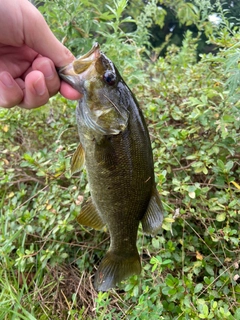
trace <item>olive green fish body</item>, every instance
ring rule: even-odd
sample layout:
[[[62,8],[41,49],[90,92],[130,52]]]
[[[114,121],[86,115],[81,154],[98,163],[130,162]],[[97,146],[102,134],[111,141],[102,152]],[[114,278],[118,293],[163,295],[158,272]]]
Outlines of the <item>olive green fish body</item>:
[[[140,221],[141,221],[145,232],[154,234],[160,229],[163,217],[163,211],[160,199],[155,187],[153,161],[151,144],[146,124],[137,102],[132,93],[121,77],[113,64],[99,49],[96,45],[86,57],[86,68],[79,63],[81,77],[73,81],[71,77],[63,78],[84,94],[83,98],[79,101],[76,113],[81,145],[85,153],[85,162],[91,194],[91,198],[84,206],[78,218],[79,223],[99,229],[106,224],[110,233],[110,247],[105,257],[102,261],[95,276],[95,289],[103,291],[115,287],[116,283],[133,274],[139,274],[141,270],[140,258],[136,247],[137,233]]]

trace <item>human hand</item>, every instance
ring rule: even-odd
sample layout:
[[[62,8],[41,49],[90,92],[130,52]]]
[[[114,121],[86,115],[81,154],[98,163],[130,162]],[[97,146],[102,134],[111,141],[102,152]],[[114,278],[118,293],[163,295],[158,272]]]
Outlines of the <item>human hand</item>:
[[[0,107],[10,108],[17,105],[23,108],[29,109],[38,107],[47,103],[50,97],[59,92],[68,99],[75,100],[79,99],[81,95],[66,83],[60,80],[55,68],[64,66],[71,62],[75,59],[71,52],[58,41],[49,28],[43,17],[37,9],[28,0],[0,0],[0,12],[1,16],[0,23]]]

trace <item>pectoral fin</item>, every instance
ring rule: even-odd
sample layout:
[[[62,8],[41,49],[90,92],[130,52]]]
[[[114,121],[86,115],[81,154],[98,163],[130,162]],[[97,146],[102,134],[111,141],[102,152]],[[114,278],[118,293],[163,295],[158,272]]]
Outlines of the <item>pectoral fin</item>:
[[[73,155],[72,159],[71,160],[71,173],[73,174],[79,171],[81,171],[84,165],[85,159],[85,153],[82,144],[80,143],[77,148]]]
[[[154,187],[153,190],[151,198],[146,212],[144,216],[141,221],[144,233],[155,235],[161,228],[161,227],[163,220],[163,212],[164,212],[160,197],[156,187]]]
[[[80,224],[99,230],[103,228],[105,224],[102,219],[100,215],[91,198],[89,198],[86,203],[83,207],[80,213],[77,218],[77,220]]]

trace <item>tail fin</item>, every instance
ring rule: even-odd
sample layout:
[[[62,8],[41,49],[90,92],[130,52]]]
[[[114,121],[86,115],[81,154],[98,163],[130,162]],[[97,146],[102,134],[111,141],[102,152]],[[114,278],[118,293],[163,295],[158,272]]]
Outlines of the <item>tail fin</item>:
[[[97,291],[106,291],[116,286],[116,284],[128,277],[135,274],[140,274],[141,270],[141,266],[140,259],[138,252],[136,250],[136,253],[127,258],[119,255],[109,250],[106,255],[101,262],[99,267],[96,273],[94,282],[94,286]]]

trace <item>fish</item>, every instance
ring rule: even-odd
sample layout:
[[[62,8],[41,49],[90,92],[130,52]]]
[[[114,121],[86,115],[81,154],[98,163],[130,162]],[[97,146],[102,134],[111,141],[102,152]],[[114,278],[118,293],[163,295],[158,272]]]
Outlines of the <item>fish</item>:
[[[133,275],[141,274],[141,262],[136,243],[139,225],[141,222],[143,232],[155,236],[161,228],[164,215],[164,209],[155,183],[153,155],[149,133],[143,114],[134,95],[121,76],[114,64],[101,50],[99,44],[95,43],[89,52],[58,70],[60,78],[65,81],[82,94],[82,98],[78,102],[76,110],[76,119],[79,133],[80,143],[72,158],[71,171],[78,172],[85,164],[91,197],[84,203],[77,219],[80,224],[99,230],[106,227],[110,234],[110,245],[108,251],[101,261],[94,278],[94,286],[97,291],[106,291],[115,287],[123,280]]]

